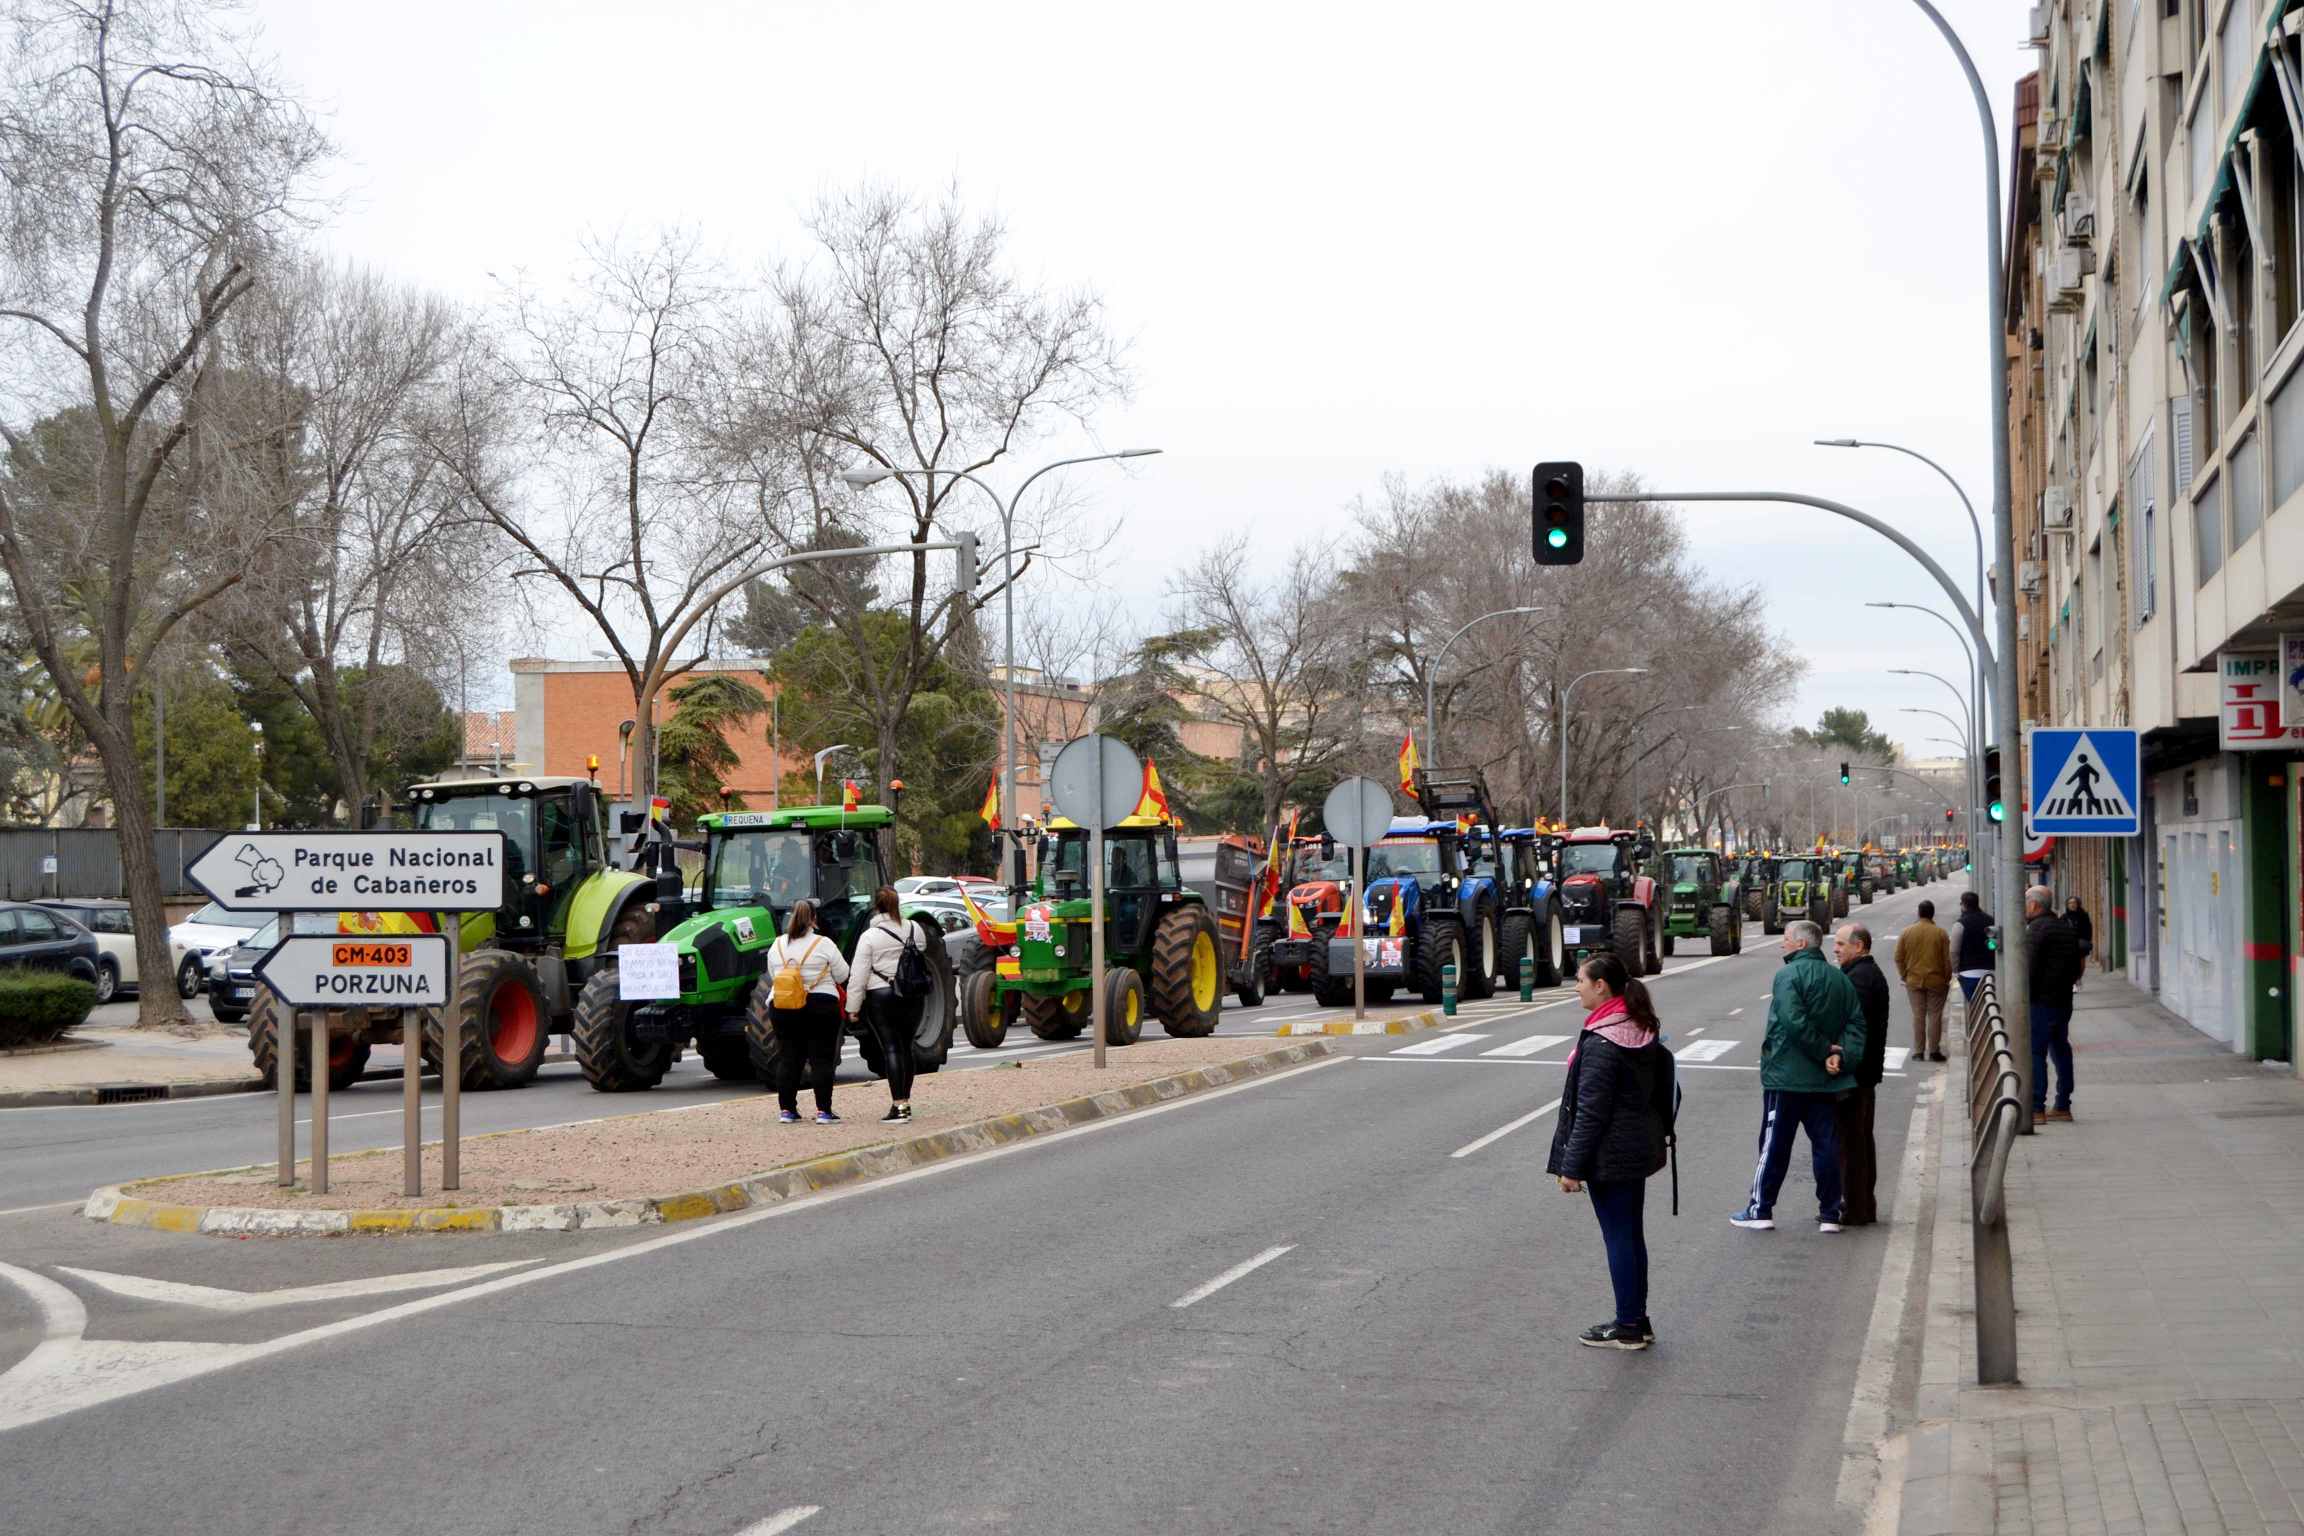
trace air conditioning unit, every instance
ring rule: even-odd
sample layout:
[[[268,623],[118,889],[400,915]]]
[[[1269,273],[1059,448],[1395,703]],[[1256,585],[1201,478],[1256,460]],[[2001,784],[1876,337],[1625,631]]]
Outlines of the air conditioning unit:
[[[2063,148],[2063,124],[2060,119],[2049,117],[2039,123],[2037,133],[2037,148],[2042,158],[2056,154]]]
[[[2068,528],[2071,524],[2073,511],[2071,490],[2066,486],[2050,486],[2043,491],[2041,499],[2041,513],[2043,525],[2050,528]]]
[[[2084,279],[2093,269],[2093,262],[2089,252],[2081,248],[2066,247],[2059,250],[2049,259],[2046,282],[2049,292],[2049,305],[2052,310],[2071,311],[2079,308],[2083,300],[2082,284]]]
[[[2042,564],[2036,560],[2021,561],[2019,567],[2019,590],[2027,595],[2039,595],[2042,585]]]
[[[2061,214],[2062,231],[2067,244],[2076,247],[2092,247],[2094,233],[2095,217],[2091,199],[2083,192],[2073,191],[2067,194]]]
[[[2037,48],[2045,47],[2049,39],[2051,23],[2052,8],[2048,5],[2036,5],[2029,8],[2027,24],[2027,37],[2026,46]]]

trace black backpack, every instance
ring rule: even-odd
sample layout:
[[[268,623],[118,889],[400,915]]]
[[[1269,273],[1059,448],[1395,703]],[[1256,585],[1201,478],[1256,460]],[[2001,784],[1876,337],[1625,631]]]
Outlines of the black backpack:
[[[934,990],[934,978],[922,950],[908,935],[898,958],[893,977],[892,989],[899,998],[909,1001],[924,999]]]

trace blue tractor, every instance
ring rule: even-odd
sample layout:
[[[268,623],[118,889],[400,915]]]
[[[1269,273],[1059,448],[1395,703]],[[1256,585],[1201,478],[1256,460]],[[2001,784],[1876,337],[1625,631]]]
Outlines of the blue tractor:
[[[1504,957],[1502,933],[1508,894],[1494,868],[1481,868],[1484,851],[1493,866],[1495,845],[1479,831],[1495,821],[1479,777],[1446,777],[1420,772],[1416,785],[1423,818],[1395,818],[1385,838],[1368,852],[1362,912],[1365,975],[1371,1000],[1384,1001],[1401,988],[1417,991],[1428,1003],[1442,1000],[1443,967],[1455,966],[1460,997],[1474,1000],[1492,995]],[[1340,928],[1314,978],[1316,995],[1328,1006],[1350,999],[1351,956],[1349,934]]]
[[[1534,985],[1547,989],[1563,981],[1564,954],[1562,913],[1557,879],[1559,835],[1526,827],[1504,829],[1496,838],[1504,906],[1498,984],[1507,989],[1517,988],[1520,961],[1525,957],[1534,961]]]

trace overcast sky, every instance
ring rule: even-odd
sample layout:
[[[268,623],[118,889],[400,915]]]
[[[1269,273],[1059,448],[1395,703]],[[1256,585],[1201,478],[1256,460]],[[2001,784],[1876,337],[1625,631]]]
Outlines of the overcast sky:
[[[1968,584],[1973,544],[1957,500],[1925,467],[1892,454],[1811,448],[1814,436],[1856,435],[1905,442],[1942,460],[1990,515],[1981,150],[1969,94],[1951,56],[1910,0],[1518,0],[1496,5],[941,3],[847,0],[656,4],[529,0],[258,0],[253,9],[288,74],[331,113],[349,205],[329,242],[400,276],[478,300],[497,271],[564,272],[585,232],[689,224],[740,265],[801,248],[796,216],[819,191],[873,177],[930,193],[948,183],[1006,219],[1022,271],[1101,290],[1139,373],[1136,397],[1095,424],[1102,446],[1159,446],[1164,457],[1073,482],[1122,525],[1112,588],[1150,613],[1169,558],[1245,523],[1277,561],[1300,541],[1329,539],[1338,507],[1394,470],[1419,478],[1562,458],[1641,473],[1658,490],[1782,488],[1850,501],[1905,528]],[[1794,713],[1860,706],[1922,758],[1942,725],[1897,706],[1951,707],[1943,688],[1884,669],[1962,670],[1953,639],[1930,618],[1866,611],[1865,598],[1938,602],[1926,573],[1879,538],[1819,512],[1697,508],[1685,517],[1709,574],[1765,585],[1776,625],[1811,664]],[[2031,67],[2021,0],[1942,0],[1984,72],[2005,135],[2014,80]],[[1062,437],[1028,449],[1006,483],[1084,441]]]

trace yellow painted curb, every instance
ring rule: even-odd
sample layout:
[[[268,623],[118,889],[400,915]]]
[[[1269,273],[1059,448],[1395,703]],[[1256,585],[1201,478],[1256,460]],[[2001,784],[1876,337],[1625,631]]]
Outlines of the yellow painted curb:
[[[1279,1038],[1296,1038],[1316,1036],[1371,1036],[1404,1034],[1438,1026],[1446,1021],[1442,1009],[1435,1008],[1418,1013],[1385,1019],[1353,1020],[1349,1019],[1282,1024],[1276,1032]]]

